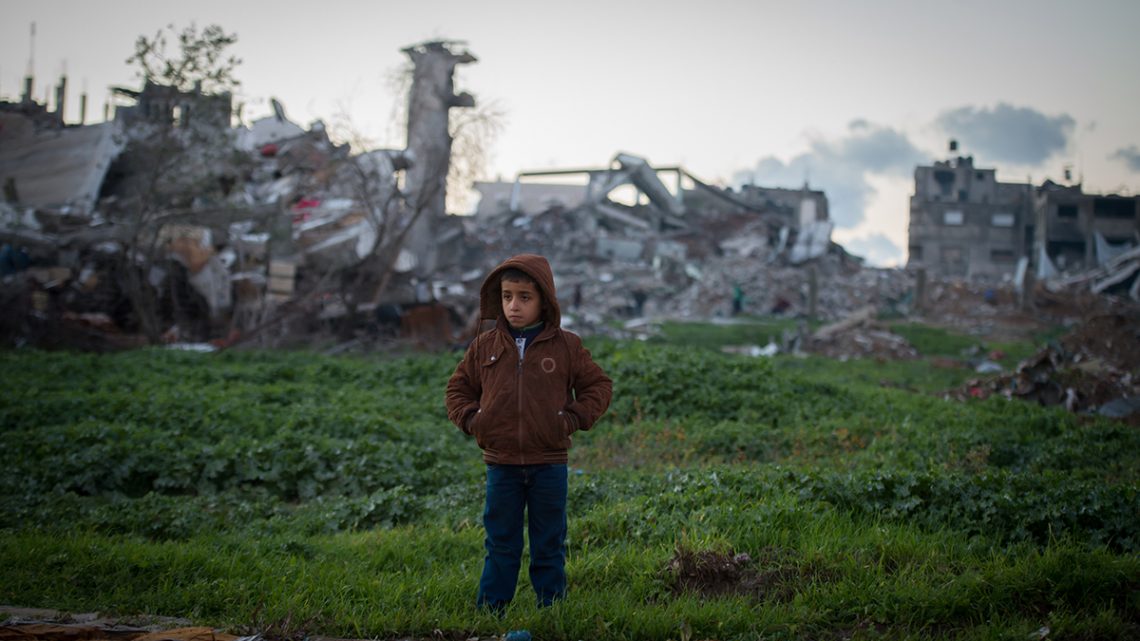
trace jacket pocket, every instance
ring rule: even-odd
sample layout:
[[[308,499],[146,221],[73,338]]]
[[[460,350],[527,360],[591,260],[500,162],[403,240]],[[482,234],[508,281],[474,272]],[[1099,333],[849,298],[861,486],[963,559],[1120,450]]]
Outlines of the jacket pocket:
[[[473,415],[469,426],[478,446],[482,449],[501,449],[504,436],[503,409],[510,392],[503,388],[514,383],[503,379],[508,374],[509,364],[503,363],[505,350],[500,349],[491,351],[482,356],[480,364],[480,375],[482,387],[482,393],[479,401],[480,409]]]
[[[477,444],[482,448],[484,444],[482,434],[480,429],[479,420],[482,415],[482,409],[478,409],[468,420],[467,427],[468,431],[475,439]]]
[[[552,420],[546,422],[539,431],[540,440],[545,449],[556,450],[564,450],[569,448],[571,443],[570,435],[573,431],[573,419],[565,410],[560,410],[554,413]]]

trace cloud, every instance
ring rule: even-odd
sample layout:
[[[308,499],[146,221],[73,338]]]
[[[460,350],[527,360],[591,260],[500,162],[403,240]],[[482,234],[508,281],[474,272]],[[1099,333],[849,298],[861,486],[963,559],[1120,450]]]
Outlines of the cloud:
[[[904,256],[903,250],[885,235],[881,233],[871,233],[866,235],[850,239],[843,243],[844,248],[851,253],[865,258],[868,264],[877,265],[883,265],[902,264]]]
[[[1134,144],[1126,148],[1121,148],[1109,156],[1109,159],[1122,161],[1131,171],[1140,172],[1140,150]]]
[[[962,107],[940,113],[935,122],[936,126],[958,139],[964,149],[983,157],[985,162],[997,163],[1006,162],[1029,166],[1040,165],[1053,154],[1066,148],[1076,123],[1069,115],[1048,116],[1031,108],[1017,107],[1000,102],[995,108]]]
[[[733,175],[733,183],[737,185],[752,182],[763,187],[800,188],[806,183],[814,189],[823,189],[828,199],[831,218],[838,228],[854,227],[864,220],[866,204],[875,191],[866,178],[867,173],[907,176],[911,174],[917,164],[928,162],[927,155],[919,151],[904,134],[888,127],[879,126],[862,119],[851,121],[845,136],[830,139],[818,137],[811,140],[808,151],[794,157],[786,163],[773,156],[761,158],[752,170],[742,170]]]

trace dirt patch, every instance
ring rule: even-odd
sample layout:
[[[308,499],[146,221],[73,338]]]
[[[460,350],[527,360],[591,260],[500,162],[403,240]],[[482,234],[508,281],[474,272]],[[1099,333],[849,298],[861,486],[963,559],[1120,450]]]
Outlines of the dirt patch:
[[[1051,324],[1066,319],[1079,318],[1080,314],[1071,312],[1073,308],[1063,308],[1060,301],[1048,312],[1041,310],[1031,313],[1021,307],[1018,296],[1011,285],[990,285],[952,281],[932,283],[927,300],[920,313],[924,323],[956,333],[973,335],[991,341],[1021,340],[1046,329]]]
[[[1088,318],[1060,340],[1061,345],[1080,360],[1089,360],[1098,359],[1110,366],[1123,372],[1140,372],[1140,313],[1114,313],[1102,314]]]
[[[677,549],[664,570],[674,594],[695,594],[708,598],[733,595],[748,596],[758,600],[769,600],[788,603],[799,592],[812,583],[835,580],[835,572],[816,563],[804,560],[795,551],[773,547],[764,548],[755,558],[747,552]]]

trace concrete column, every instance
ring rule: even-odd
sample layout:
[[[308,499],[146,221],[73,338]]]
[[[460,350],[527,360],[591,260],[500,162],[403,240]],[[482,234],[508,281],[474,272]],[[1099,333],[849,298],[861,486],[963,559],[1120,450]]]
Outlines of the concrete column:
[[[1027,312],[1032,310],[1034,306],[1034,295],[1033,291],[1036,283],[1036,275],[1034,269],[1026,269],[1020,295],[1019,305],[1021,310]]]
[[[915,311],[920,313],[924,311],[925,307],[926,290],[927,286],[927,274],[925,268],[918,268],[916,275],[915,293],[913,306]]]
[[[408,204],[413,212],[418,212],[418,218],[408,235],[406,246],[417,258],[416,274],[424,278],[436,270],[438,261],[434,232],[438,222],[445,216],[446,184],[449,169],[452,140],[449,129],[449,110],[453,107],[473,107],[476,101],[467,93],[455,95],[453,78],[455,67],[460,64],[475,62],[476,58],[468,52],[453,53],[448,42],[434,41],[412,46],[402,50],[414,63],[413,80],[408,109],[407,149],[413,161],[406,174]]]
[[[810,320],[816,320],[818,307],[818,274],[815,265],[811,265],[808,270],[809,288],[809,310],[808,315]]]
[[[60,81],[55,90],[55,113],[60,124],[64,124],[65,116],[65,106],[67,79],[67,76],[61,76]]]

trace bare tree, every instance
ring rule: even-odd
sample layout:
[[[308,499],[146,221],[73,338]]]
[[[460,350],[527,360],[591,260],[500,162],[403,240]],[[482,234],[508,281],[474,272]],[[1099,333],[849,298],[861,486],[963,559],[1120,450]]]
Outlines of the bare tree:
[[[141,80],[163,84],[184,92],[195,90],[215,94],[231,91],[241,85],[234,73],[241,60],[226,53],[226,49],[237,42],[237,34],[227,34],[220,25],[212,24],[199,31],[194,23],[178,32],[172,24],[157,32],[151,39],[140,35],[135,42],[135,53],[125,62],[138,65],[137,75]],[[167,48],[172,37],[178,44],[178,52],[168,52]]]
[[[140,329],[151,342],[159,342],[163,328],[160,277],[171,224],[197,222],[206,209],[216,217],[225,215],[224,195],[232,186],[244,157],[235,150],[229,125],[232,115],[231,91],[240,85],[233,73],[240,60],[225,53],[238,37],[213,24],[200,31],[193,25],[179,31],[170,25],[152,37],[140,36],[127,63],[136,65],[143,84],[141,92],[118,88],[117,92],[136,99],[135,108],[123,110],[121,117],[126,146],[114,173],[121,177],[115,188],[117,198],[109,214],[124,230],[125,255],[120,275],[122,289],[130,301]]]
[[[425,262],[434,270],[434,260],[423,260],[424,242],[408,243],[411,237],[439,220],[454,200],[465,201],[474,177],[482,173],[491,141],[501,127],[502,112],[496,107],[473,109],[474,99],[467,94],[454,95],[452,75],[456,65],[476,60],[468,52],[453,53],[448,42],[436,41],[405,48],[411,60],[390,80],[407,95],[397,116],[406,121],[408,149],[403,152],[383,151],[358,154],[347,161],[354,198],[361,204],[374,237],[370,251],[365,252],[360,261],[345,270],[340,296],[348,314],[353,316],[359,304],[379,302],[389,286],[402,256]],[[361,149],[369,145],[350,125],[342,122],[340,130],[349,132],[352,148]],[[410,110],[418,110],[412,119]]]
[[[475,180],[486,177],[492,147],[495,140],[501,132],[506,118],[506,113],[497,102],[488,102],[466,110],[459,111],[451,122],[452,147],[451,162],[447,179],[447,209],[452,212],[462,212],[467,210],[473,196]]]
[[[317,295],[335,294],[349,322],[341,324],[345,333],[351,332],[360,307],[381,302],[395,275],[415,268],[429,271],[434,269],[434,259],[428,257],[433,231],[445,214],[445,193],[468,192],[471,178],[481,172],[490,141],[498,130],[502,114],[495,108],[470,113],[474,100],[469,94],[454,95],[452,74],[456,65],[475,60],[468,52],[454,53],[447,42],[436,41],[405,48],[410,60],[390,80],[406,98],[399,102],[393,121],[401,121],[407,133],[405,149],[365,151],[376,146],[359,132],[343,112],[334,122],[341,141],[358,153],[343,160],[333,181],[342,189],[340,196],[350,196],[364,215],[358,231],[368,241],[366,249],[357,244],[358,258],[349,264],[337,261],[309,280],[304,291],[276,311],[274,317],[250,332],[251,336],[308,308]],[[452,107],[469,107],[455,111],[455,118],[449,116]]]

